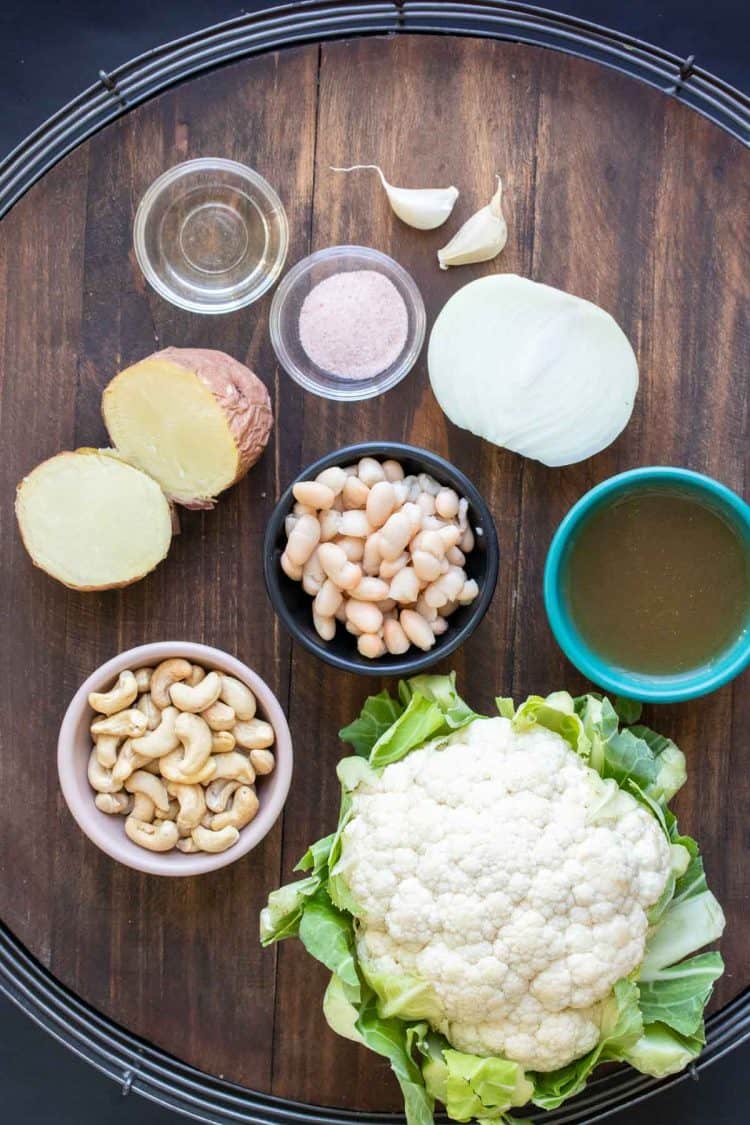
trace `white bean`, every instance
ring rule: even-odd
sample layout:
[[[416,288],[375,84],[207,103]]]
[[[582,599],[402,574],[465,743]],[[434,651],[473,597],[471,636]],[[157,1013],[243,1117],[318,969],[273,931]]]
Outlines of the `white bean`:
[[[287,542],[286,553],[290,561],[297,566],[303,567],[320,541],[321,530],[317,517],[309,515],[303,515],[296,524]]]
[[[389,619],[384,622],[383,633],[383,637],[386,648],[388,652],[395,655],[399,655],[404,653],[410,648],[410,642],[398,620],[394,619]]]
[[[366,538],[372,533],[373,529],[365,512],[358,510],[350,510],[342,513],[340,525],[340,534],[349,537]]]
[[[421,530],[424,517],[422,512],[417,503],[408,502],[404,504],[401,510],[408,518],[410,522],[410,529],[411,533],[410,538],[415,535]]]
[[[325,484],[314,481],[301,481],[294,485],[292,491],[296,500],[302,504],[307,505],[316,510],[328,510],[332,507],[335,497],[335,491]]]
[[[405,480],[392,481],[396,500],[396,507],[400,507],[408,500],[409,488]]]
[[[417,576],[422,583],[429,583],[435,581],[440,575],[441,571],[440,564],[440,560],[433,554],[426,551],[417,550],[412,553],[412,565]]]
[[[344,507],[345,510],[352,510],[364,508],[369,494],[369,488],[356,476],[348,476],[342,492]]]
[[[438,616],[435,621],[431,623],[431,626],[433,633],[436,637],[442,635],[447,631],[449,626],[446,618]]]
[[[284,524],[284,528],[286,536],[289,537],[292,531],[298,520],[298,517],[290,513],[285,519]]]
[[[422,492],[417,500],[417,504],[424,516],[431,516],[435,514],[435,498],[428,493]]]
[[[439,617],[448,617],[454,613],[458,608],[458,603],[454,601],[449,601],[446,605],[439,607],[438,612]]]
[[[349,536],[343,536],[337,539],[337,545],[341,547],[350,562],[361,562],[364,554],[364,542],[362,538],[356,538]]]
[[[370,601],[378,603],[388,598],[389,592],[389,584],[381,579],[369,576],[365,576],[361,580],[358,585],[350,591],[350,596],[356,600],[365,601]]]
[[[343,596],[341,591],[329,577],[323,584],[314,601],[313,606],[314,614],[320,617],[333,617],[343,600]]]
[[[392,598],[387,598],[377,603],[378,607],[384,615],[392,613],[396,608],[396,603]]]
[[[363,635],[363,630],[362,630],[352,622],[346,619],[345,620],[345,627],[348,633],[356,637]]]
[[[334,509],[320,513],[319,522],[321,530],[321,542],[327,542],[333,540],[339,533],[342,513]]]
[[[280,563],[282,570],[291,580],[299,582],[302,579],[303,573],[302,567],[294,563],[289,557],[286,551],[281,556]]]
[[[458,515],[459,509],[459,498],[457,494],[453,489],[447,488],[441,488],[435,499],[435,507],[438,515],[446,519],[453,519]]]
[[[439,559],[443,558],[446,549],[443,540],[438,532],[434,531],[423,531],[414,538],[411,546],[413,551],[423,551],[433,555]]]
[[[313,610],[313,620],[314,626],[321,639],[325,641],[329,641],[333,639],[336,629],[336,621],[334,617],[322,617]]]
[[[365,633],[377,633],[383,623],[383,617],[381,612],[374,603],[359,601],[353,599],[346,602],[346,612],[347,620]]]
[[[362,563],[363,568],[366,574],[371,575],[377,575],[382,559],[379,543],[379,532],[373,532],[365,542]]]
[[[419,578],[411,566],[406,566],[393,577],[390,586],[390,597],[396,601],[407,605],[415,602],[419,596],[420,586]]]
[[[467,526],[459,542],[461,550],[466,554],[470,553],[474,549],[475,543],[474,535],[471,527]]]
[[[467,580],[458,594],[456,599],[460,605],[470,604],[478,596],[479,590],[476,580]]]
[[[378,481],[373,485],[367,498],[366,507],[367,517],[372,527],[377,528],[382,527],[397,506],[396,495],[392,484],[387,481]]]
[[[358,468],[358,475],[360,480],[369,488],[381,481],[385,480],[385,473],[380,463],[372,457],[364,457],[359,461]]]
[[[429,650],[435,643],[435,637],[429,624],[419,613],[409,609],[401,611],[400,624],[409,641],[417,647],[425,651]]]
[[[457,526],[453,525],[449,525],[441,528],[437,533],[440,537],[443,543],[445,552],[452,547],[458,545],[461,538],[461,532]]]
[[[460,499],[458,509],[458,519],[459,527],[462,532],[468,527],[468,501],[464,498]]]
[[[344,624],[346,623],[346,610],[345,608],[346,604],[343,599],[335,614],[335,619],[340,622]]]
[[[325,577],[318,555],[318,548],[316,548],[304,565],[302,572],[302,584],[304,591],[312,596],[316,596],[322,585]]]
[[[463,568],[466,560],[464,554],[458,546],[453,546],[446,553],[446,557],[449,563]]]
[[[379,570],[379,576],[383,579],[389,581],[410,562],[410,557],[408,553],[404,552],[394,560],[383,560],[380,565]]]
[[[382,467],[386,480],[392,482],[404,480],[404,471],[400,463],[394,460],[390,459],[382,462]]]
[[[328,486],[336,497],[341,492],[347,479],[347,474],[344,469],[334,466],[324,470],[316,476],[315,482]]]
[[[426,492],[436,497],[441,489],[441,485],[430,474],[422,473],[417,478],[419,485],[423,492]]]
[[[369,659],[376,659],[382,656],[386,651],[386,646],[382,637],[376,634],[371,634],[367,633],[360,636],[357,641],[357,647],[360,654]]]
[[[414,607],[417,613],[420,613],[431,625],[438,617],[438,609],[430,605],[426,602],[423,593],[418,599]]]
[[[357,564],[349,562],[344,551],[334,543],[321,543],[318,549],[320,563],[326,575],[342,590],[348,591],[358,584],[362,576],[361,568]]]
[[[411,522],[409,515],[405,510],[401,509],[390,516],[381,530],[379,540],[379,549],[384,560],[389,561],[395,560],[404,550],[413,534]]]
[[[299,517],[306,514],[311,515],[315,515],[317,510],[309,505],[297,502],[293,505],[292,512],[295,516]]]

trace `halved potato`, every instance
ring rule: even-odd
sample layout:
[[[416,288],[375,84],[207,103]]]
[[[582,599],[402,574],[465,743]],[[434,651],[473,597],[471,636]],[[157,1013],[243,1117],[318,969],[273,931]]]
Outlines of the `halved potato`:
[[[146,474],[119,459],[114,451],[83,449],[72,452],[63,452],[39,464],[18,486],[15,509],[23,542],[35,565],[71,589],[93,591],[126,586],[141,579],[166,557],[172,537],[171,505],[157,483]]]
[[[115,376],[103,393],[102,412],[110,438],[124,459],[153,476],[170,498],[189,508],[213,508],[215,497],[243,476],[264,451],[273,423],[269,394],[262,382],[245,366],[224,353],[207,349],[169,348],[145,358]]]

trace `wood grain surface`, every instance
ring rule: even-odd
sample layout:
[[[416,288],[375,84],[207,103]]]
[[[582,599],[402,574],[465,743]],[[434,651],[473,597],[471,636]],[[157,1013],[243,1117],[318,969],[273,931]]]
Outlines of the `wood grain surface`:
[[[294,942],[264,953],[257,943],[258,910],[311,840],[328,833],[337,813],[337,732],[378,684],[337,672],[291,645],[267,603],[261,575],[261,535],[276,496],[303,465],[339,445],[366,439],[401,439],[430,447],[466,471],[491,504],[501,544],[501,573],[491,613],[466,647],[452,658],[463,694],[481,711],[495,696],[585,687],[551,639],[540,596],[543,561],[552,533],[569,506],[590,486],[617,471],[644,464],[672,463],[711,473],[743,493],[748,453],[748,153],[716,127],[668,97],[602,67],[536,47],[406,35],[315,45],[241,62],[184,85],[138,108],[79,148],[32,189],[0,225],[0,524],[3,642],[0,646],[0,918],[56,976],[102,1012],[189,1063],[257,1089],[320,1104],[389,1110],[400,1103],[384,1062],[329,1033],[319,1010],[326,975]],[[182,159],[203,155],[225,155],[256,167],[277,188],[288,210],[291,264],[315,248],[345,241],[372,245],[393,255],[412,273],[424,295],[430,324],[448,296],[471,278],[497,271],[525,274],[595,301],[614,314],[636,347],[643,377],[633,420],[615,446],[582,465],[554,471],[488,445],[446,423],[429,390],[424,355],[406,381],[384,397],[359,405],[334,404],[305,394],[276,367],[266,331],[270,297],[235,315],[201,318],[166,305],[145,285],[134,259],[130,234],[137,201],[156,175]],[[75,826],[58,791],[55,761],[56,735],[66,704],[81,680],[103,660],[139,642],[179,638],[204,641],[234,652],[271,683],[288,712],[295,744],[295,777],[283,821],[252,855],[216,874],[180,881],[138,875],[100,854]],[[121,367],[166,344],[221,348],[249,363],[269,386],[278,423],[263,461],[209,513],[187,512],[168,560],[138,586],[84,596],[64,589],[33,568],[18,539],[13,518],[14,485],[39,461],[63,448],[106,443],[99,409],[101,390]],[[747,940],[750,691],[747,676],[706,699],[650,713],[652,722],[684,746],[691,778],[677,803],[682,825],[702,841],[711,882],[728,915],[722,950],[728,965],[713,1005],[726,1003],[750,983],[750,944]],[[455,184],[462,190],[449,231],[490,198],[496,171],[504,178],[509,241],[501,257],[486,265],[441,273],[434,255],[448,234],[415,232],[396,220],[372,174],[335,175],[328,165],[378,161],[392,180],[410,187]]]

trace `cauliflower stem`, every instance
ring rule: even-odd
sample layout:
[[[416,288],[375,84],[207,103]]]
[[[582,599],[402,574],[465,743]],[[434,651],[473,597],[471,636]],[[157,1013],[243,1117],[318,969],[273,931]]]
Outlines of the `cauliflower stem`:
[[[312,845],[296,867],[304,877],[271,893],[260,920],[263,946],[296,935],[309,953],[332,972],[322,1007],[332,1029],[387,1059],[402,1091],[408,1125],[433,1125],[436,1102],[457,1122],[512,1122],[511,1111],[529,1104],[551,1111],[581,1091],[600,1062],[626,1062],[643,1073],[662,1078],[688,1066],[705,1044],[704,1009],[724,965],[718,952],[696,953],[723,933],[724,914],[708,888],[697,843],[680,832],[668,803],[686,779],[684,755],[672,741],[639,724],[640,705],[590,694],[574,699],[565,692],[530,697],[520,706],[498,697],[496,718],[479,716],[458,696],[454,676],[419,676],[400,683],[397,698],[385,691],[367,700],[359,717],[339,734],[356,752],[337,765],[342,794],[337,831]]]

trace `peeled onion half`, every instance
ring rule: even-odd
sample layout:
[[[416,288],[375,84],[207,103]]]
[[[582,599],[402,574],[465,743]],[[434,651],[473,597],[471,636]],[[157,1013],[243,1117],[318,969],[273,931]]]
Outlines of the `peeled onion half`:
[[[223,352],[204,349],[168,348],[144,359],[116,375],[103,392],[102,413],[110,438],[122,457],[157,480],[169,498],[189,508],[213,508],[215,497],[240,479],[259,458],[267,442],[273,423],[270,399],[264,384],[245,366]]]
[[[596,305],[562,291],[515,275],[495,275],[469,282],[448,300],[435,322],[429,341],[428,364],[431,384],[439,404],[452,422],[491,442],[553,467],[573,464],[600,452],[621,433],[631,416],[639,379],[636,359],[628,339],[612,317]]]
[[[153,570],[167,555],[172,537],[171,508],[159,485],[144,473],[120,460],[112,451],[83,449],[73,452],[63,452],[41,463],[17,486],[16,513],[24,545],[37,566],[67,586],[84,592],[127,586]]]

